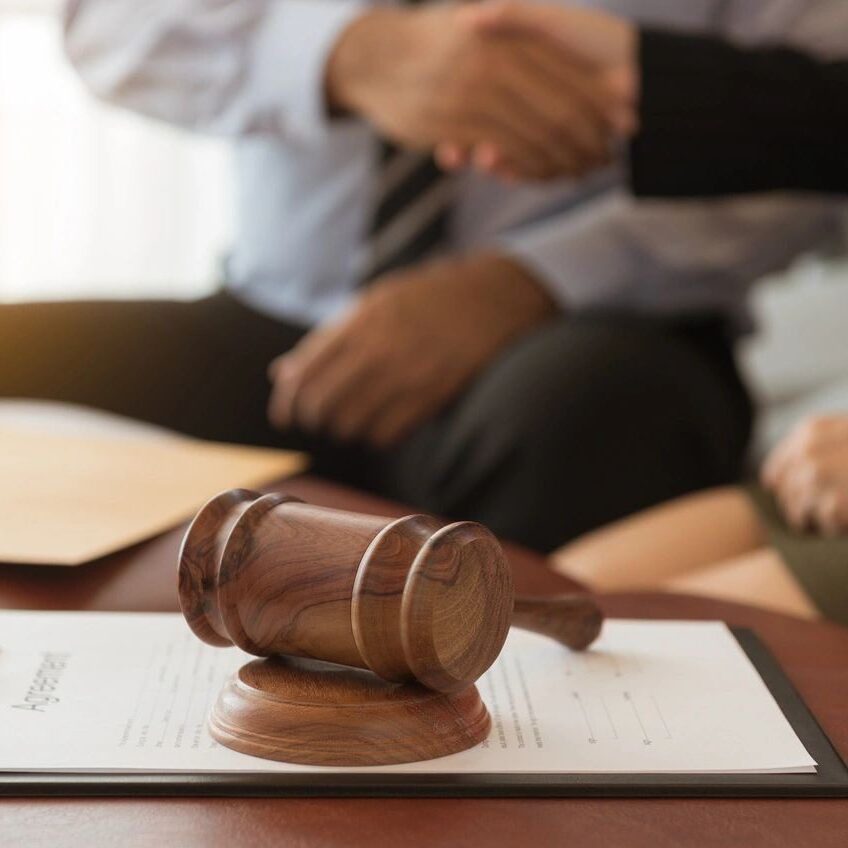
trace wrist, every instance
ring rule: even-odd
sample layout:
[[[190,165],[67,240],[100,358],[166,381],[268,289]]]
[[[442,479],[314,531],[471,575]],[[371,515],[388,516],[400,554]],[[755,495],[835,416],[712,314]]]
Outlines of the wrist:
[[[641,32],[637,26],[627,21],[621,21],[623,29],[619,36],[621,43],[621,54],[623,58],[621,65],[621,72],[624,83],[624,91],[625,95],[631,103],[638,103],[641,92]]]
[[[635,67],[638,62],[639,29],[633,22],[619,18],[612,18],[610,23],[613,48],[613,54],[618,58],[616,63],[628,67]]]
[[[341,33],[329,55],[325,71],[325,96],[330,109],[336,112],[362,113],[369,88],[386,73],[386,68],[394,66],[388,51],[397,38],[395,32],[406,16],[403,10],[388,8],[372,8],[356,17]]]
[[[477,256],[464,260],[474,268],[467,277],[476,281],[480,287],[482,298],[497,313],[508,313],[513,316],[518,329],[531,327],[559,313],[559,306],[539,278],[519,260],[501,253],[492,253]]]

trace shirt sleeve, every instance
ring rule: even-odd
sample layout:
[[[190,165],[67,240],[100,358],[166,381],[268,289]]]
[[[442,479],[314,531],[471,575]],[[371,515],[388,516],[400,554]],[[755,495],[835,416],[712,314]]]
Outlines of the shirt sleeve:
[[[566,311],[617,309],[676,314],[706,310],[737,314],[743,306],[747,289],[758,277],[781,269],[801,253],[838,239],[841,234],[840,206],[834,201],[778,196],[690,203],[634,199],[624,190],[587,205],[586,209],[568,212],[502,235],[498,248],[534,274]]]
[[[273,133],[304,142],[327,131],[330,121],[324,95],[324,69],[329,52],[343,29],[367,6],[366,0],[160,0],[142,3],[137,0],[70,0],[65,11],[65,39],[68,56],[89,88],[98,96],[141,113],[188,128],[227,135]]]
[[[505,236],[501,248],[534,272],[566,309],[623,308],[676,312],[708,309],[738,312],[744,305],[746,290],[758,277],[782,268],[803,251],[811,250],[839,237],[841,224],[836,200],[758,196],[672,203],[658,200],[636,200],[625,190],[619,194],[587,205],[584,210],[564,214]],[[786,0],[781,4],[727,0],[713,30],[746,46],[784,44],[828,59],[839,59],[848,47],[848,4],[842,0]],[[690,96],[692,109],[701,108],[701,85]],[[649,16],[635,16],[644,22]]]
[[[802,52],[784,47],[741,48],[718,38],[645,30],[640,39],[642,85],[640,129],[630,148],[630,177],[632,190],[639,196],[702,196],[781,189],[848,193],[848,157],[844,151],[848,137],[848,61],[822,61]]]

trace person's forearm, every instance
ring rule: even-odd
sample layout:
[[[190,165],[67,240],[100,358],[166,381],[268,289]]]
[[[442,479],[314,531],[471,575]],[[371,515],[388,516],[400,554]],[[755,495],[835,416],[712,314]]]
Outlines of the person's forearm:
[[[801,190],[848,193],[848,156],[844,153],[848,131],[848,62],[822,62],[787,48],[748,49],[736,47],[721,39],[645,30],[640,39],[641,91],[639,132],[630,145],[631,186],[638,196],[703,196],[774,190]]]
[[[608,90],[597,74],[577,61],[561,61],[560,48],[549,39],[518,31],[509,38],[485,30],[478,19],[476,3],[422,3],[370,9],[350,22],[338,37],[327,58],[325,80],[326,101],[337,114],[351,113],[365,119],[392,143],[420,151],[437,149],[446,145],[468,150],[482,144],[496,148],[508,161],[518,163],[528,179],[581,173],[609,161],[608,128],[613,121],[606,107]]]
[[[683,313],[706,310],[738,313],[749,285],[762,276],[782,269],[796,256],[831,240],[839,233],[840,217],[834,203],[818,198],[739,198],[707,203],[642,202],[617,191],[585,207],[580,215],[564,214],[536,224],[524,226],[500,237],[498,248],[530,270],[565,311],[576,312],[610,309],[673,313]]]
[[[133,0],[70,0],[65,12],[65,39],[68,56],[90,89],[103,99],[152,117],[198,131],[231,135],[268,133],[305,139],[326,129],[331,121],[324,98],[324,74],[327,55],[342,29],[359,14],[366,0],[246,0],[225,4],[215,0],[155,0],[143,4]]]

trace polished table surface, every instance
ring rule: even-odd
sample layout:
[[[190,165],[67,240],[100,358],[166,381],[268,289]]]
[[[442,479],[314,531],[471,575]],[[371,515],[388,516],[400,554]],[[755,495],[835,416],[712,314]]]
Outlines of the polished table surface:
[[[632,846],[782,846],[827,848],[848,846],[848,800],[786,800],[420,799],[131,799],[7,799],[0,802],[0,848],[74,845],[95,846],[322,846],[539,846],[572,844],[577,848]],[[606,613],[617,617],[715,619],[753,628],[772,650],[842,755],[848,755],[848,630],[831,624],[804,622],[738,605],[672,595],[636,594],[601,598]],[[176,610],[175,562],[182,531],[178,530],[95,564],[76,569],[0,566],[0,608],[132,610]],[[313,503],[387,515],[406,512],[398,506],[308,477],[300,477],[278,487]],[[575,585],[547,570],[543,558],[507,545],[519,592],[541,594],[570,591]]]

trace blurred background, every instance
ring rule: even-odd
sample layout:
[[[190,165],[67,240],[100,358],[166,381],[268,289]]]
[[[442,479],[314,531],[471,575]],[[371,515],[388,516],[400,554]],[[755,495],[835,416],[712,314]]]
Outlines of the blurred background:
[[[63,55],[60,18],[61,0],[0,0],[0,301],[93,297],[123,298],[158,297],[192,298],[205,294],[216,284],[217,266],[230,241],[232,206],[227,143],[184,133],[96,102],[84,89]],[[807,256],[786,273],[761,285],[755,301],[761,332],[748,342],[743,361],[763,411],[754,456],[760,455],[794,419],[805,412],[843,407],[848,401],[848,349],[844,337],[844,317],[848,312],[848,264]]]
[[[227,148],[222,142],[190,136],[97,103],[84,89],[65,60],[61,41],[60,0],[0,0],[0,301],[94,296],[125,297],[169,296],[190,298],[207,292],[214,282],[216,264],[228,243],[231,228]]]

